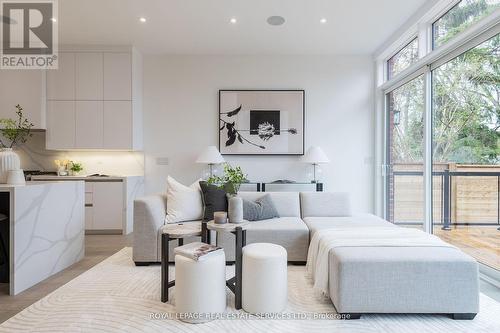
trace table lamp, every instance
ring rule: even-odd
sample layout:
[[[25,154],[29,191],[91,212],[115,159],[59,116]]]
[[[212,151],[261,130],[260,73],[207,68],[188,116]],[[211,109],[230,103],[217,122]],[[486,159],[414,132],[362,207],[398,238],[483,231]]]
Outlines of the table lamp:
[[[313,166],[313,179],[310,183],[317,183],[316,174],[316,167],[320,164],[325,164],[330,162],[330,161],[324,152],[320,147],[314,146],[309,148],[304,157],[302,158],[302,162],[312,164]]]
[[[225,161],[224,159],[218,150],[215,146],[208,146],[198,157],[196,161],[196,163],[201,164],[208,164],[209,166],[210,172],[210,176],[214,176],[214,165],[224,163]]]

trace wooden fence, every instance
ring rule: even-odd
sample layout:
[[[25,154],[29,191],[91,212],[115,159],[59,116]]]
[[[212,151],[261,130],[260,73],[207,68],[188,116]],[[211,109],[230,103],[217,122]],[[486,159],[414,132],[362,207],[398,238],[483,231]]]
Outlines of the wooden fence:
[[[481,224],[498,224],[500,209],[499,193],[500,177],[500,165],[477,165],[451,164],[435,164],[433,170],[433,220],[437,223],[443,223],[447,209],[450,223]],[[392,170],[394,196],[392,201],[393,217],[395,222],[401,222],[422,223],[424,214],[423,199],[423,177],[421,164],[394,164]],[[445,170],[449,170],[449,192],[445,192]],[[484,177],[479,173],[488,173]],[[449,207],[445,208],[449,199]]]

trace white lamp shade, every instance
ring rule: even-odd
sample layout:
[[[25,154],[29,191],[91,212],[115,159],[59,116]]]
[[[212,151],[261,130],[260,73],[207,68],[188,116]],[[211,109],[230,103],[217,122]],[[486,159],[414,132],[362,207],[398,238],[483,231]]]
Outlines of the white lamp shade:
[[[302,162],[306,163],[315,164],[322,164],[329,163],[330,161],[324,152],[320,147],[314,146],[309,148],[302,160]]]
[[[219,164],[225,162],[224,158],[222,156],[218,150],[215,146],[208,146],[198,157],[196,161],[196,163],[203,164]]]

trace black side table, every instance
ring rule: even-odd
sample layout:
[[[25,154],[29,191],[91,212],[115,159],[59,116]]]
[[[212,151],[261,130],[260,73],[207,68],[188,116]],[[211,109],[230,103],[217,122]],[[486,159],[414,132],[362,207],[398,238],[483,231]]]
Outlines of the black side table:
[[[226,281],[226,285],[235,295],[235,308],[238,310],[242,308],[242,250],[246,243],[246,227],[249,222],[217,224],[210,220],[203,228],[203,232],[205,235],[201,237],[206,239],[209,234],[209,230],[213,230],[217,232],[228,232],[235,235],[235,276]]]
[[[173,240],[178,240],[178,246],[182,246],[184,242],[184,238],[196,236],[203,236],[201,231],[202,227],[201,224],[196,222],[186,222],[188,223],[166,224],[163,228],[161,242],[161,302],[164,303],[168,301],[168,289],[175,286],[175,280],[169,281],[168,265],[169,255],[169,242]]]

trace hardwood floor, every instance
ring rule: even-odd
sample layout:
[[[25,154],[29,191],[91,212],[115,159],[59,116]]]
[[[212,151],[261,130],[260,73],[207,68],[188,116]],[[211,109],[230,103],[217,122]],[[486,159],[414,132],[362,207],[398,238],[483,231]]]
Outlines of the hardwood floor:
[[[83,260],[60,272],[16,296],[8,296],[8,284],[0,284],[0,323],[6,320],[42,298],[79,275],[126,246],[131,246],[132,242],[132,235],[125,236],[121,235],[86,235],[85,240],[85,256]]]
[[[500,230],[497,230],[498,226],[453,226],[451,230],[443,230],[439,227],[434,227],[434,234],[438,236],[445,241],[456,246],[473,257],[480,262],[497,270],[500,270]]]

